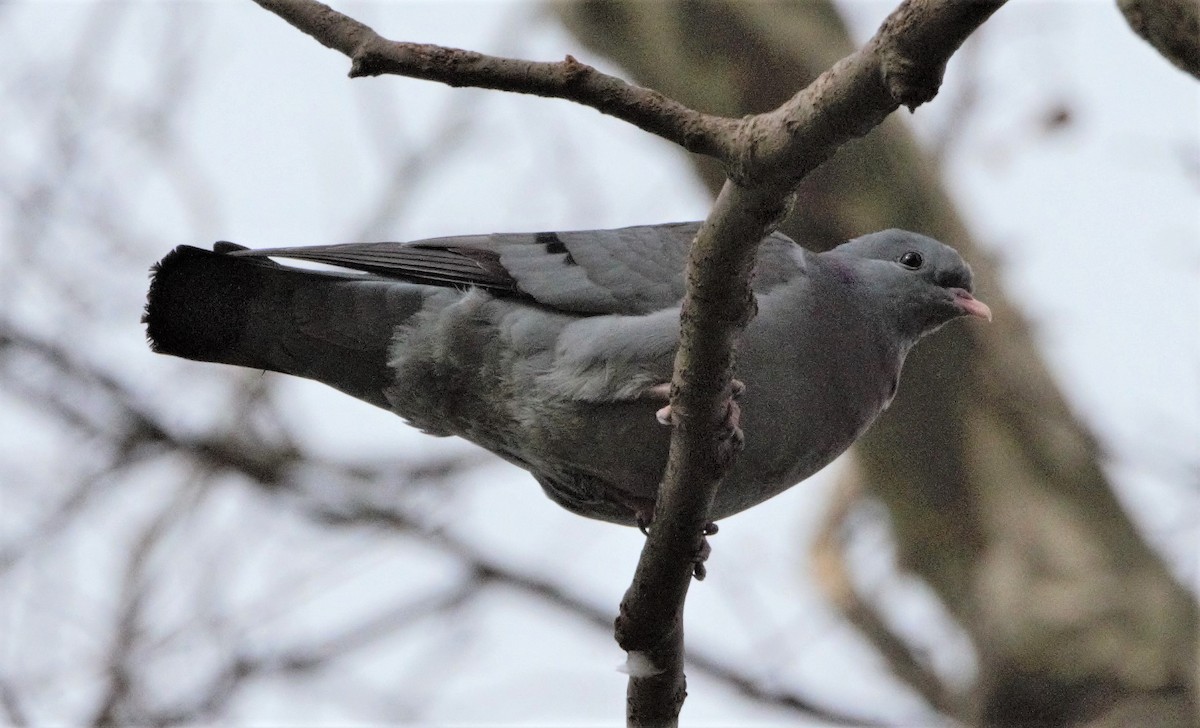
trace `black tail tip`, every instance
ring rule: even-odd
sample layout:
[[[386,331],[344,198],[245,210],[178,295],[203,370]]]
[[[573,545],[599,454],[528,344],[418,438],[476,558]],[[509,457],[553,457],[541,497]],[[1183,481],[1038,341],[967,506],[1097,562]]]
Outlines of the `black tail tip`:
[[[178,246],[150,269],[151,281],[142,318],[150,348],[155,352],[206,361],[219,360],[224,352],[237,344],[244,324],[246,296],[256,287],[253,273],[238,259],[224,256],[225,247],[242,248],[231,243],[220,243],[211,251],[184,245]]]

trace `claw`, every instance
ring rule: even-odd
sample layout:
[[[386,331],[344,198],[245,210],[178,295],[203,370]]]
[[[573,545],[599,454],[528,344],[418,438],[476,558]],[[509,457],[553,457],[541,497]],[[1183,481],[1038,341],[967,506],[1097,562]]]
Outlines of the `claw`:
[[[648,388],[644,391],[642,396],[653,400],[668,401],[668,404],[662,407],[655,412],[656,420],[661,424],[668,426],[672,424],[671,419],[671,407],[669,403],[670,389],[671,385],[670,382],[664,382]]]
[[[733,379],[730,386],[731,394],[732,415],[727,415],[727,420],[733,430],[737,430],[741,411],[733,403],[741,397],[746,390],[746,386],[741,380]],[[666,382],[649,387],[643,395],[652,399],[669,399],[670,391],[670,383]],[[656,420],[661,424],[667,426],[672,424],[672,409],[670,403],[655,411]],[[735,436],[740,439],[740,434]]]
[[[707,537],[716,534],[719,529],[716,523],[708,522],[703,527],[699,544],[692,558],[692,576],[698,581],[704,580],[707,574],[705,563],[711,554],[712,549]],[[648,538],[653,519],[653,509],[637,509],[634,514],[637,527]]]
[[[721,445],[721,449],[726,457],[732,457],[744,447],[744,434],[740,427],[740,407],[734,399],[728,400],[726,413],[722,427],[718,434],[718,438]]]
[[[710,555],[712,550],[707,538],[709,526],[714,524],[707,524],[701,537],[700,545],[692,560],[693,565],[692,570],[693,577],[698,581],[703,581],[707,574],[705,563]]]

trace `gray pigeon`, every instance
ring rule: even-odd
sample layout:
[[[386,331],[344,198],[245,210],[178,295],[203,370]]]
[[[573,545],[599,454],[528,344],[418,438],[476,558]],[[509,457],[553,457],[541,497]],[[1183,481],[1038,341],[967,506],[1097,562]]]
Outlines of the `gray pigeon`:
[[[221,241],[210,251],[181,245],[154,267],[144,319],[153,351],[193,359],[270,370],[313,379],[396,413],[431,435],[460,435],[530,472],[552,500],[580,515],[628,525],[647,523],[665,466],[670,432],[654,416],[663,407],[677,342],[685,256],[700,223],[681,223],[597,231],[448,237],[408,243],[375,243],[255,250]],[[850,446],[892,400],[906,353],[920,338],[963,314],[990,319],[989,307],[972,297],[971,270],[954,250],[930,238],[896,229],[865,235],[819,255],[775,232],[760,245],[753,285],[759,311],[740,338],[737,376],[747,386],[739,399],[745,446],[714,499],[709,518],[715,521],[760,503],[814,474]],[[339,266],[347,272],[285,267],[270,258],[295,259]]]

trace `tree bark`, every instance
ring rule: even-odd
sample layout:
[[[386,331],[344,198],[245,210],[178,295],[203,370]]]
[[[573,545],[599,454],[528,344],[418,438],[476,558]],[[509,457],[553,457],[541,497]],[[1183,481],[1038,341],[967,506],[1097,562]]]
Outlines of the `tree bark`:
[[[1133,31],[1145,40],[1172,64],[1200,80],[1200,0],[1117,0],[1118,7]]]
[[[918,149],[903,122],[891,118],[872,133],[848,145],[802,183],[793,214],[780,228],[809,247],[824,249],[856,234],[892,226],[921,230],[952,244],[974,263],[979,291],[997,314],[990,327],[950,327],[912,352],[897,400],[856,448],[866,488],[888,506],[904,567],[926,580],[974,639],[981,670],[975,698],[962,719],[994,725],[1115,724],[1125,716],[1140,716],[1155,725],[1192,725],[1196,715],[1196,606],[1123,513],[1099,464],[1100,448],[1054,385],[1019,311],[1003,297],[992,262],[976,246],[942,189],[934,163]],[[635,80],[700,111],[734,117],[773,109],[853,48],[846,28],[829,2],[786,3],[715,1],[706,3],[628,0],[558,4],[562,21],[590,48],[619,62]],[[715,193],[724,179],[723,169],[706,158],[696,157],[697,171]]]

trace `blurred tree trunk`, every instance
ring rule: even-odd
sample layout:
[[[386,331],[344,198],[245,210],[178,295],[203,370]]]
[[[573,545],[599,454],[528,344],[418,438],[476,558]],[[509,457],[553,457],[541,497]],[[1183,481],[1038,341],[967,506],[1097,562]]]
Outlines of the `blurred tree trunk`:
[[[997,320],[989,326],[951,326],[916,349],[909,359],[899,396],[856,450],[866,490],[888,506],[903,566],[926,580],[973,638],[980,666],[978,687],[957,718],[993,725],[1194,725],[1196,710],[1196,607],[1191,595],[1179,586],[1123,513],[1102,471],[1098,444],[1071,412],[1036,351],[1028,326],[1000,289],[995,264],[976,246],[942,189],[934,161],[917,147],[903,122],[894,117],[865,138],[848,146],[804,182],[793,215],[781,228],[810,248],[827,248],[851,236],[886,227],[910,228],[952,243],[974,264],[980,297],[992,306]],[[566,26],[589,48],[620,63],[633,79],[703,111],[735,116],[771,110],[853,49],[847,30],[830,2],[658,1],[647,2],[595,0],[555,6]],[[715,193],[724,178],[711,160],[696,158],[697,171]]]

